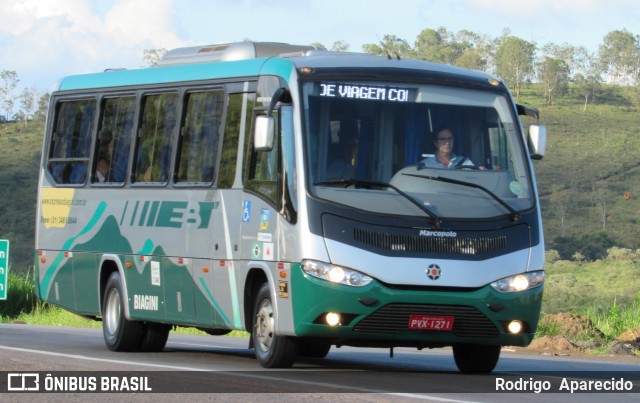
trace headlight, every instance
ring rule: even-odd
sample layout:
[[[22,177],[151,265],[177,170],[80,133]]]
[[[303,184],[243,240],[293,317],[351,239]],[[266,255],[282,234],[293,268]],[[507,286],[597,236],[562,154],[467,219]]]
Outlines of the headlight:
[[[302,260],[302,269],[308,274],[314,277],[334,283],[358,287],[365,286],[372,282],[372,278],[358,271],[352,269],[326,263],[310,260]]]
[[[532,272],[528,272],[501,279],[492,283],[491,286],[497,291],[506,293],[509,292],[518,292],[523,291],[537,287],[543,284],[544,280],[544,271],[536,271]]]

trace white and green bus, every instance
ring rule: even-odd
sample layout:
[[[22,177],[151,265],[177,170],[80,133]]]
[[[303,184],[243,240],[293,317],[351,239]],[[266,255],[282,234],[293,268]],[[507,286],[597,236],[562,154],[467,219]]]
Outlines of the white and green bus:
[[[263,367],[289,367],[300,356],[324,357],[332,346],[439,348],[452,345],[456,366],[464,372],[492,372],[503,345],[526,346],[533,338],[539,317],[544,279],[544,246],[540,209],[531,161],[544,155],[546,132],[536,121],[525,131],[518,115],[537,115],[537,111],[515,104],[504,84],[488,74],[428,62],[350,53],[333,53],[304,46],[247,42],[170,50],[156,67],[70,76],[60,81],[50,100],[39,183],[36,246],[37,293],[41,299],[83,316],[102,320],[105,343],[113,351],[162,351],[173,326],[196,327],[216,336],[243,329],[250,333],[249,345]],[[466,162],[446,169],[424,162],[434,157],[437,127],[449,127],[452,158]]]

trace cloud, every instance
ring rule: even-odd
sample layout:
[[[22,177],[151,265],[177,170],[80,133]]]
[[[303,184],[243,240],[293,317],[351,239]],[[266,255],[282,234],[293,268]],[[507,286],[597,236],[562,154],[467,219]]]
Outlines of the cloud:
[[[183,42],[178,39],[173,32],[175,32],[173,6],[172,0],[121,0],[106,14],[104,27],[106,34],[120,45],[145,44],[151,47],[171,47],[180,46]]]
[[[89,25],[92,22],[88,19],[91,15],[84,0],[62,0],[41,2],[36,0],[25,0],[11,1],[5,0],[0,10],[0,31],[17,36],[25,33],[32,29],[38,22],[54,17],[58,17],[62,16],[71,21],[86,21]]]
[[[44,82],[39,78],[45,69],[49,81],[51,73],[58,77],[66,75],[101,70],[112,67],[137,67],[142,65],[142,53],[145,48],[182,46],[182,42],[174,35],[172,0],[115,0],[101,10],[91,9],[89,0],[12,0],[0,0],[9,4],[0,8],[0,42],[5,56],[0,63],[0,70],[15,70],[22,81],[35,82],[38,87],[49,87],[53,82]]]

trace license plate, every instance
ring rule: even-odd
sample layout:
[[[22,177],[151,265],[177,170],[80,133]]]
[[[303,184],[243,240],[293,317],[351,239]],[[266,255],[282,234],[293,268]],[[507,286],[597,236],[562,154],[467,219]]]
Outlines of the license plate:
[[[419,315],[410,315],[409,322],[409,329],[420,330],[427,330],[448,331],[452,330],[454,321],[454,316],[441,316]]]

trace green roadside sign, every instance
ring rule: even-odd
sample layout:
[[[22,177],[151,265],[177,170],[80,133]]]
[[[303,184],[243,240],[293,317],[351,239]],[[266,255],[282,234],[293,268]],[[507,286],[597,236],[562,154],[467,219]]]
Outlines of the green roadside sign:
[[[6,300],[7,298],[8,279],[9,259],[9,240],[0,240],[0,300]]]

